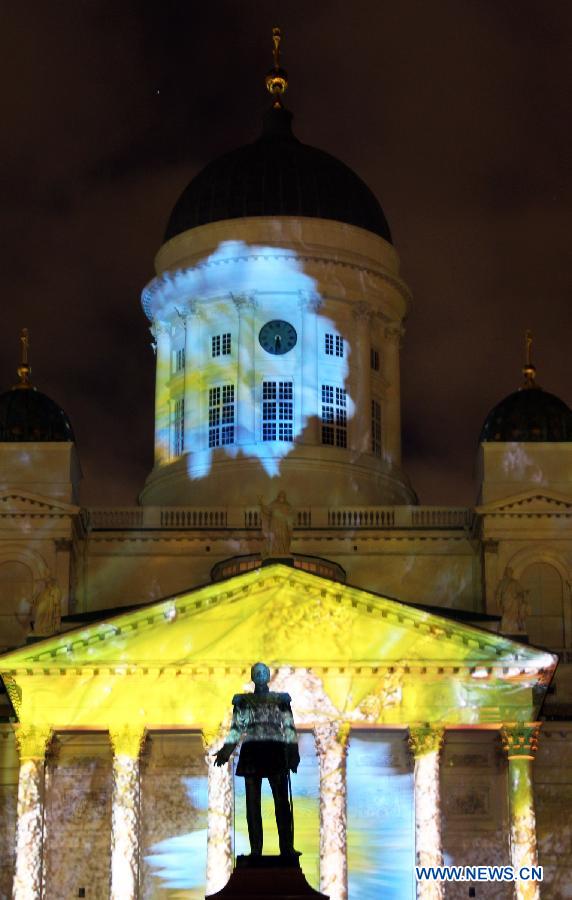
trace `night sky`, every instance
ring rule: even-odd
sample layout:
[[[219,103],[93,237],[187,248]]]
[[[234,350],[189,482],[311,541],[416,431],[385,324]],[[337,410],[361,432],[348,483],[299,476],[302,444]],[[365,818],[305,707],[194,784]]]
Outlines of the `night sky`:
[[[423,504],[471,504],[475,498],[473,475],[479,431],[489,408],[520,385],[525,328],[532,328],[539,384],[572,404],[570,221],[570,118],[572,3],[523,0],[397,0],[266,2],[89,0],[4,4],[0,34],[2,53],[0,164],[2,291],[0,386],[6,390],[16,381],[20,328],[30,328],[34,384],[65,408],[73,424],[84,475],[82,502],[87,505],[133,505],[152,464],[154,367],[147,322],[140,307],[140,291],[150,278],[169,212],[186,183],[213,157],[256,138],[267,102],[263,76],[271,64],[271,26],[280,24],[284,33],[282,61],[291,78],[286,103],[293,113],[297,137],[340,158],[362,177],[381,201],[402,261],[402,273],[414,294],[402,352],[403,463]]]

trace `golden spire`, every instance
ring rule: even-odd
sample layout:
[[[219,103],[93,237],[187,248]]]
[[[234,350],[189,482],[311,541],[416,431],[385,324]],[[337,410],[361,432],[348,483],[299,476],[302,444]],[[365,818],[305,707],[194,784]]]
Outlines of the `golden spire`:
[[[288,85],[287,72],[280,67],[280,46],[282,37],[280,28],[275,26],[272,30],[274,67],[267,73],[265,81],[267,89],[273,97],[273,107],[278,109],[282,108],[281,96],[286,92]]]
[[[536,377],[536,367],[532,364],[531,349],[533,341],[533,336],[531,330],[526,330],[525,335],[525,364],[522,370],[525,380],[524,387],[529,388],[536,387],[535,379]]]
[[[21,353],[21,361],[17,371],[20,381],[16,387],[21,388],[28,388],[32,387],[30,378],[31,374],[31,367],[29,364],[29,348],[30,344],[29,339],[29,332],[27,328],[23,328],[20,335]]]

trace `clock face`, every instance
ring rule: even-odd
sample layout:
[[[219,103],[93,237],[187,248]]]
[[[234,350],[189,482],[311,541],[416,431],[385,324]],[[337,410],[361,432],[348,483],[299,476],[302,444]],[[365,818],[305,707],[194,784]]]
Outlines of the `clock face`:
[[[259,341],[264,350],[274,355],[281,355],[287,353],[296,345],[297,339],[297,334],[295,328],[288,322],[281,320],[273,320],[266,323],[261,329],[259,335]]]

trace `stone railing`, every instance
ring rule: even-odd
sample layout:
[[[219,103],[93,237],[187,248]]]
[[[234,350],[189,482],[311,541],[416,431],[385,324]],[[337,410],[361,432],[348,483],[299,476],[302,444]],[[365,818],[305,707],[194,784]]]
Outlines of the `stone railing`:
[[[303,507],[295,510],[295,529],[338,529],[343,530],[384,529],[466,529],[470,527],[473,513],[470,508],[460,507],[399,506],[339,506],[333,507]],[[259,507],[146,507],[93,508],[86,513],[91,530],[150,529],[178,529],[185,530],[234,528],[238,529],[259,530],[263,524]]]

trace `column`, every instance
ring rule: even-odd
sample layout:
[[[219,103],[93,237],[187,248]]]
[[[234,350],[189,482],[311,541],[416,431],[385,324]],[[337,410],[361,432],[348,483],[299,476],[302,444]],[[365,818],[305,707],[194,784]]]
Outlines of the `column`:
[[[208,896],[221,890],[229,880],[232,872],[232,819],[233,815],[232,762],[219,767],[215,765],[214,753],[224,744],[219,732],[202,731],[202,736],[208,773],[207,852],[206,895]]]
[[[113,750],[113,781],[112,804],[111,845],[111,900],[137,900],[139,887],[140,798],[140,766],[139,757],[145,735],[144,726],[126,726],[110,729],[110,739]]]
[[[384,450],[384,455],[393,466],[401,467],[401,422],[400,399],[400,373],[399,352],[403,330],[401,326],[397,325],[385,327],[385,339],[383,347],[383,372],[387,384],[386,395],[382,420],[382,442]]]
[[[511,863],[516,876],[522,867],[533,867],[538,865],[535,812],[533,792],[532,765],[537,746],[540,723],[506,723],[501,729],[501,740],[508,759],[508,781]],[[515,899],[520,900],[537,900],[540,896],[539,884],[535,881],[521,880],[517,878],[515,885]]]
[[[438,866],[443,864],[441,833],[439,759],[444,733],[443,728],[427,725],[410,726],[409,733],[409,745],[414,758],[414,789],[416,866]],[[444,883],[435,881],[417,881],[417,898],[424,900],[441,900],[444,896]]]
[[[156,381],[155,404],[155,466],[168,462],[170,455],[170,434],[169,383],[171,375],[171,347],[170,328],[169,324],[155,320],[151,329],[156,345]]]
[[[346,831],[347,804],[346,764],[350,727],[349,723],[329,722],[315,726],[315,740],[319,761],[320,785],[320,890],[334,900],[347,900],[348,895],[347,872],[347,854]]]
[[[256,441],[255,428],[255,339],[255,316],[256,302],[253,297],[236,296],[232,298],[238,314],[237,361],[237,419],[237,429],[236,442],[241,445],[252,443]]]
[[[20,762],[18,788],[15,873],[13,887],[13,900],[38,900],[42,894],[44,800],[45,788],[44,779],[46,750],[52,734],[50,726],[21,725],[14,729],[19,752]]]
[[[322,301],[319,295],[305,292],[300,292],[299,306],[301,318],[301,328],[299,354],[300,363],[301,419],[301,438],[303,443],[317,445],[321,443],[320,426],[321,405],[320,400],[318,370],[319,351],[318,342],[318,313],[322,305]]]
[[[356,396],[352,398],[355,404],[355,409],[352,430],[352,446],[361,453],[371,453],[371,424],[372,416],[371,401],[370,332],[371,312],[368,303],[361,302],[354,305],[352,312],[355,324],[355,346],[351,348],[350,362],[353,376],[351,382],[356,385]]]
[[[186,452],[195,452],[202,449],[201,438],[201,386],[203,354],[203,348],[201,344],[200,321],[197,304],[193,301],[188,304],[185,320],[185,353],[184,398],[185,420],[184,448]]]

